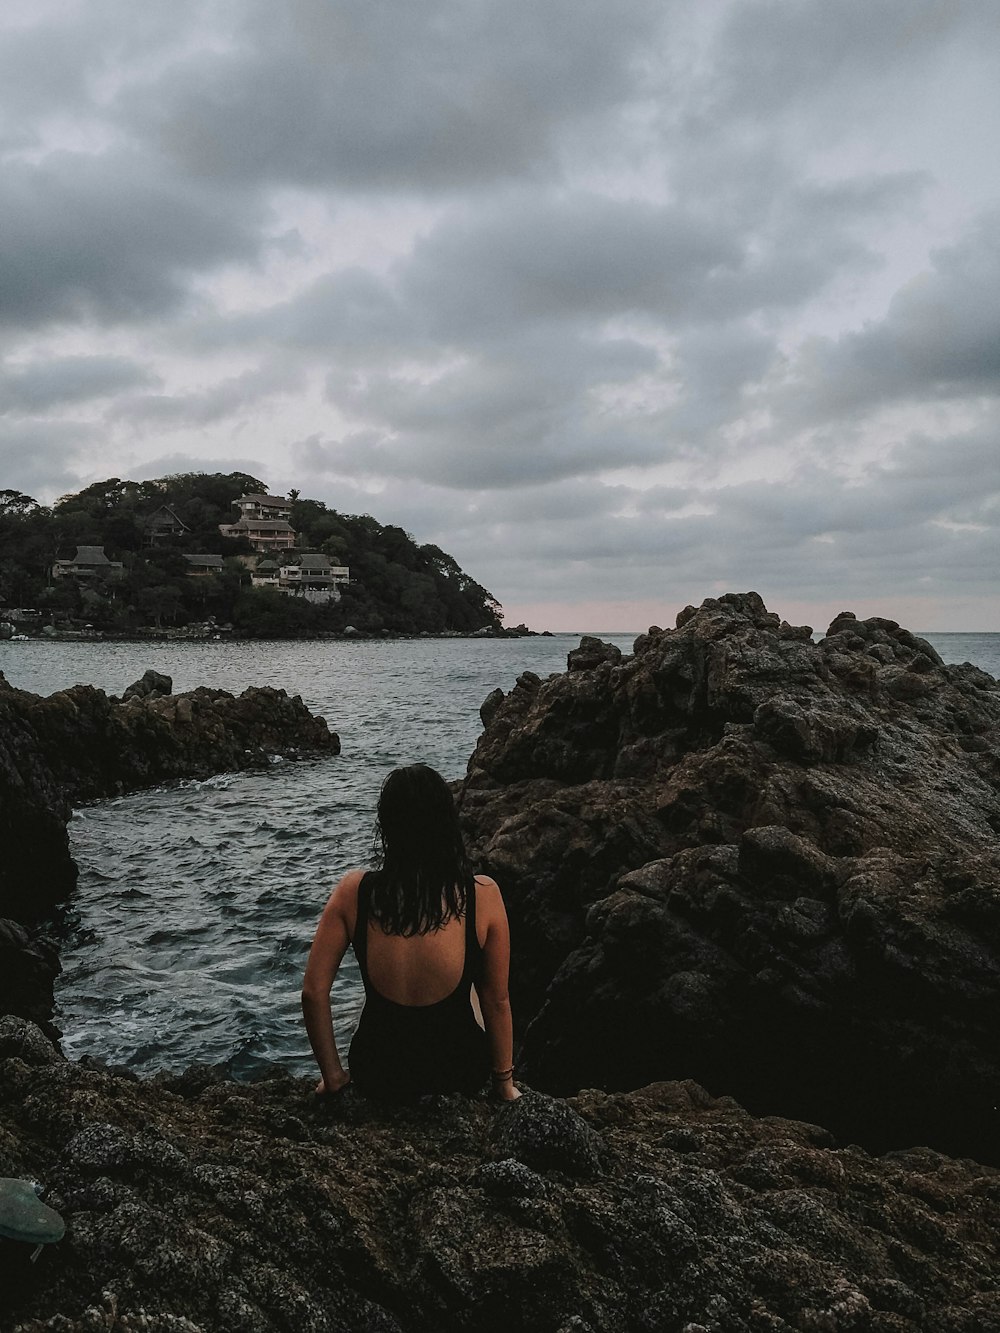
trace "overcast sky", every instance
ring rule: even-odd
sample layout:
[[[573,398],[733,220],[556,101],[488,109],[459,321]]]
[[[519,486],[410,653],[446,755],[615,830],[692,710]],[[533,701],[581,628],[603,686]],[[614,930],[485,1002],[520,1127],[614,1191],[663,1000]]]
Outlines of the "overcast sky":
[[[711,594],[752,588],[785,617],[823,627],[838,609],[891,616],[916,629],[1000,629],[1000,5],[990,0],[336,0],[4,0],[0,28],[0,482],[46,502],[99,478],[242,469],[349,513],[369,512],[449,551],[504,604],[508,622],[555,629],[642,629]]]

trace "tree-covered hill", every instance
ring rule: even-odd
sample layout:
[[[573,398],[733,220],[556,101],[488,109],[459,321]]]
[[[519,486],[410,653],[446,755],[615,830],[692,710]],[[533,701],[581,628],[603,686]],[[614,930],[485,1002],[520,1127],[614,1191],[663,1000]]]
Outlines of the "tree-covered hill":
[[[0,489],[0,615],[8,608],[38,608],[43,619],[119,633],[204,622],[210,618],[244,636],[271,637],[341,631],[351,624],[363,633],[473,632],[486,627],[500,632],[503,612],[497,600],[463,571],[453,558],[434,545],[419,545],[402,528],[382,524],[369,515],[346,515],[291,491],[289,521],[297,536],[294,548],[274,558],[294,565],[306,552],[328,557],[332,565],[350,567],[350,581],[338,587],[339,600],[320,606],[301,596],[250,584],[257,566],[269,557],[253,550],[247,538],[223,536],[219,527],[239,517],[233,503],[243,495],[267,495],[266,483],[246,473],[183,473],[141,483],[114,478],[95,483],[46,507],[20,492]],[[56,561],[73,561],[80,548],[101,550],[112,565],[87,575],[52,576]],[[212,572],[195,574],[186,554],[221,556]],[[176,530],[157,527],[157,516]]]

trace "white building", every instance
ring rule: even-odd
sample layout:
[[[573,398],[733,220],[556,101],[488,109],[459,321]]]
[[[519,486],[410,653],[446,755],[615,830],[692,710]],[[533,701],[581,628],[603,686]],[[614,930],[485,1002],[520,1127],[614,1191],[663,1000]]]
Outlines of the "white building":
[[[301,596],[314,603],[322,603],[340,600],[340,586],[349,583],[349,567],[339,565],[332,565],[328,556],[316,553],[307,553],[295,564],[284,564],[280,567],[278,585],[280,591]]]
[[[288,499],[260,494],[252,494],[241,497],[233,503],[241,510],[241,517],[245,519],[283,519],[287,522],[290,518],[293,502]]]

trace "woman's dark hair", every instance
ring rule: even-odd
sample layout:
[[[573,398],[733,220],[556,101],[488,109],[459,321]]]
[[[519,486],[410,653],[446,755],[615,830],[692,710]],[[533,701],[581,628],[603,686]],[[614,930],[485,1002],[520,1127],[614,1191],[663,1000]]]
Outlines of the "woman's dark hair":
[[[467,896],[475,884],[459,826],[456,807],[450,788],[435,770],[422,763],[395,769],[383,782],[378,803],[375,833],[376,870],[373,879],[370,913],[386,933],[407,936],[429,933],[464,911]]]

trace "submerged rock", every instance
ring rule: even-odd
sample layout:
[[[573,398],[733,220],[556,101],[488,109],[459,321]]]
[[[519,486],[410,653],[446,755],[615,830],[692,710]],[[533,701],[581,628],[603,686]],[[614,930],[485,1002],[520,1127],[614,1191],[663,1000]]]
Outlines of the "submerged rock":
[[[32,1041],[0,1033],[0,1171],[39,1179],[67,1224],[66,1238],[43,1253],[33,1284],[7,1298],[4,1327],[23,1333],[63,1333],[79,1327],[249,1333],[283,1329],[401,1333],[476,1333],[493,1330],[677,1333],[694,1330],[868,1329],[894,1333],[932,1329],[968,1333],[1000,1327],[1000,1283],[995,1264],[1000,1173],[923,1149],[878,1160],[858,1148],[834,1148],[825,1130],[785,1119],[755,1120],[730,1099],[715,1100],[694,1083],[663,1083],[632,1093],[585,1092],[566,1103],[531,1094],[511,1106],[448,1096],[397,1111],[368,1105],[350,1091],[330,1105],[311,1096],[311,1079],[275,1078],[252,1086],[164,1077],[144,1082],[65,1062],[27,1065],[11,1049],[32,1049]]]
[[[566,675],[520,682],[502,701],[494,699],[461,794],[463,821],[478,862],[502,883],[512,923],[512,997],[524,1033],[519,1065],[533,1084],[563,1094],[587,1085],[629,1089],[662,1078],[691,1077],[760,1111],[800,1115],[869,1144],[892,1147],[919,1141],[997,1161],[1000,1155],[996,1092],[1000,1071],[1000,682],[971,665],[945,666],[931,645],[889,620],[840,614],[818,644],[807,627],[788,626],[753,593],[712,599],[681,613],[675,630],[651,629],[623,661],[589,642],[572,654]]]

